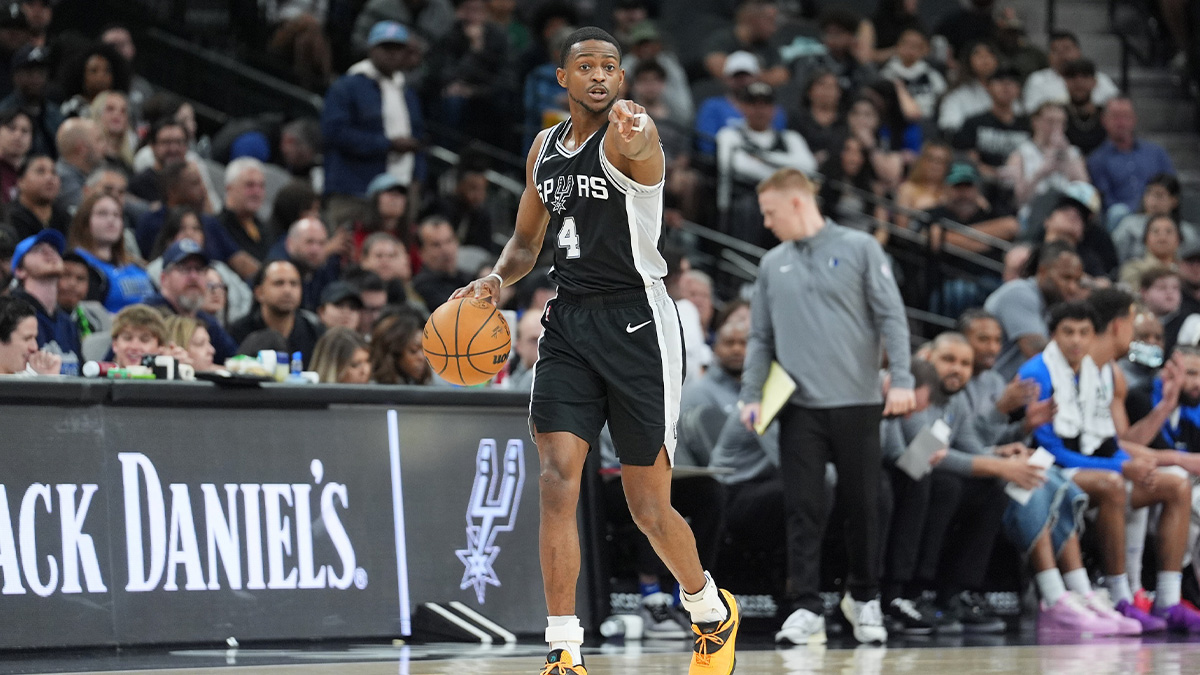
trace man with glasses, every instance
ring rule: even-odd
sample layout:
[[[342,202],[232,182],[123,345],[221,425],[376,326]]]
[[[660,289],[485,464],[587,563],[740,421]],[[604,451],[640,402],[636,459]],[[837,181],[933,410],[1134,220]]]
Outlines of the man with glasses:
[[[186,130],[180,123],[168,117],[154,124],[150,132],[149,142],[154,158],[154,166],[139,173],[129,187],[129,192],[151,204],[163,201],[163,196],[160,181],[160,174],[166,166],[185,159],[188,147]]]
[[[215,351],[214,362],[220,363],[237,354],[237,344],[216,318],[201,309],[206,299],[207,272],[210,262],[202,247],[192,239],[182,239],[169,247],[163,255],[163,268],[160,280],[161,296],[147,302],[166,316],[177,315],[190,317],[202,322],[208,330]]]

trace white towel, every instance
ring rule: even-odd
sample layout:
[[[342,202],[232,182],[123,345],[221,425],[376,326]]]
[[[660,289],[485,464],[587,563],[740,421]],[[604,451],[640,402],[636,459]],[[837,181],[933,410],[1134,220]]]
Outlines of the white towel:
[[[384,77],[374,66],[368,58],[351,66],[347,74],[363,74],[375,81],[381,89],[382,101],[382,113],[386,135],[388,139],[412,137],[411,120],[404,95],[405,78],[403,73],[398,71],[390,78]],[[387,171],[403,184],[407,185],[411,183],[415,166],[414,154],[389,152]]]
[[[1050,341],[1043,353],[1043,358],[1050,375],[1057,412],[1054,419],[1054,432],[1062,439],[1078,438],[1080,453],[1091,456],[1101,444],[1116,435],[1111,415],[1112,387],[1112,377],[1111,366],[1107,364],[1102,371],[1089,356],[1085,356],[1081,364],[1077,387],[1075,374],[1055,341]]]

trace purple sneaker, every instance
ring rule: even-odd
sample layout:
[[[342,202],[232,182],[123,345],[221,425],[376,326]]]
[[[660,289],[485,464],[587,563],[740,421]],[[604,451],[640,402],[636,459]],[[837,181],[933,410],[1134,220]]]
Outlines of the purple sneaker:
[[[1165,622],[1168,629],[1174,632],[1189,633],[1200,633],[1200,613],[1193,610],[1181,604],[1177,604],[1165,609],[1154,608],[1153,614]]]
[[[1128,601],[1122,600],[1115,605],[1115,609],[1126,617],[1137,620],[1142,625],[1143,633],[1149,633],[1162,632],[1167,629],[1167,620],[1151,614],[1142,611]]]

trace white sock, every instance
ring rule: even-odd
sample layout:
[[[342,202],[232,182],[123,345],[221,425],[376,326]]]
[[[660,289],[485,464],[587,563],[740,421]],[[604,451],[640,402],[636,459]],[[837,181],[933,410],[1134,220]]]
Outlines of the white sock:
[[[1068,572],[1062,575],[1066,588],[1085,597],[1089,595],[1093,590],[1088,574],[1084,568],[1080,568]]]
[[[719,622],[724,621],[729,615],[728,611],[721,599],[719,591],[710,574],[706,570],[705,574],[706,582],[703,588],[695,594],[691,594],[681,589],[681,599],[683,607],[690,613],[692,622],[697,624]]]
[[[1118,603],[1123,600],[1132,603],[1133,601],[1133,596],[1128,579],[1126,574],[1118,574],[1105,577],[1105,585],[1109,591],[1113,604]]]
[[[1059,600],[1067,592],[1062,575],[1055,567],[1035,574],[1035,580],[1041,596],[1048,607],[1054,606]]]
[[[1156,600],[1155,604],[1157,608],[1164,609],[1169,608],[1181,602],[1181,594],[1182,572],[1176,572],[1160,571],[1157,575]]]
[[[574,666],[582,663],[581,647],[583,636],[583,631],[577,617],[573,615],[567,616],[548,616],[547,641],[551,650],[562,649],[570,654]]]

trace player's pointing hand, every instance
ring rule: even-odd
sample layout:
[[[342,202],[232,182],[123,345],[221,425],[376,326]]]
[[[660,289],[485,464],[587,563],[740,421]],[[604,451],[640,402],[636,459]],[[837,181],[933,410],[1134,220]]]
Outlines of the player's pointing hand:
[[[618,133],[624,141],[628,142],[632,140],[637,133],[641,132],[645,125],[646,116],[645,107],[626,99],[616,101],[609,112],[609,121],[614,124]]]

